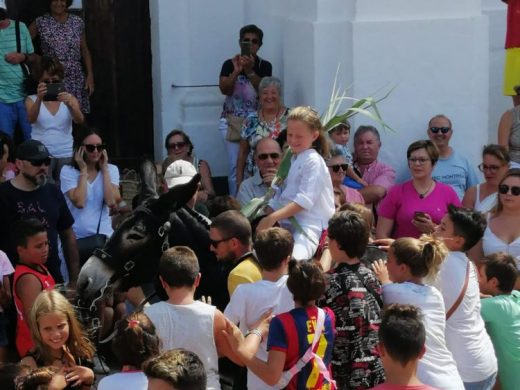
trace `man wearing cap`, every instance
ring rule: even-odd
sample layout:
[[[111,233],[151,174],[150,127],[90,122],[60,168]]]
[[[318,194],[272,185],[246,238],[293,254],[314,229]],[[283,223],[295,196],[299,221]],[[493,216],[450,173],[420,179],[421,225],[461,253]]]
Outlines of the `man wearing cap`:
[[[23,87],[24,75],[21,66],[28,61],[34,51],[29,32],[25,24],[13,21],[8,18],[5,4],[5,0],[0,0],[0,130],[7,134],[12,138],[17,122],[22,130],[24,140],[31,139],[31,126],[27,118],[27,113],[25,108],[24,101],[26,94]],[[20,52],[17,51],[16,26],[19,25],[20,47]]]
[[[271,138],[267,137],[260,140],[258,142],[255,149],[255,163],[258,168],[257,172],[251,177],[243,181],[240,186],[237,196],[238,201],[243,206],[250,202],[254,198],[259,198],[265,195],[273,180],[281,162],[282,151],[278,142]]]
[[[53,184],[47,183],[47,173],[50,162],[48,150],[39,140],[28,140],[18,146],[15,163],[19,172],[17,176],[9,181],[0,184],[0,213],[2,220],[0,227],[0,249],[4,250],[13,263],[17,263],[17,256],[11,235],[12,227],[18,220],[28,218],[39,218],[47,228],[49,240],[49,257],[46,265],[57,283],[64,282],[60,269],[60,260],[58,256],[58,235],[60,237],[69,273],[70,282],[74,285],[79,271],[79,260],[75,236],[72,229],[74,220],[68,208],[64,197],[58,187]]]
[[[432,142],[436,145],[439,151],[439,158],[433,169],[432,178],[437,181],[450,185],[454,189],[461,200],[466,190],[473,186],[477,185],[479,181],[475,171],[466,157],[460,154],[448,145],[453,134],[453,130],[451,120],[445,115],[439,114],[430,119],[428,126],[427,133]]]

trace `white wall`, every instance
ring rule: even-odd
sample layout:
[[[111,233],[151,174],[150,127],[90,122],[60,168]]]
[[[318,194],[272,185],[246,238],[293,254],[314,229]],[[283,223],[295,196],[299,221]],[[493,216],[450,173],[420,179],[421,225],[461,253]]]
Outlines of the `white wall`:
[[[453,145],[478,162],[481,147],[495,131],[497,118],[511,101],[500,96],[505,16],[503,6],[496,0],[266,0],[261,2],[252,0],[228,0],[217,2],[206,0],[151,0],[155,138],[156,158],[164,155],[163,138],[174,127],[183,128],[191,134],[199,156],[208,160],[216,177],[227,173],[224,145],[216,129],[223,99],[217,87],[199,88],[172,88],[171,84],[183,85],[216,84],[222,63],[238,51],[238,31],[244,24],[255,23],[265,31],[264,44],[259,54],[273,63],[273,74],[283,80],[286,105],[308,104],[323,110],[327,105],[337,65],[341,63],[340,79],[344,87],[351,85],[350,95],[360,97],[397,86],[394,92],[381,106],[383,117],[399,133],[383,135],[383,158],[398,167],[401,178],[406,174],[404,151],[410,142],[424,137],[428,118],[441,112],[453,118],[454,130]],[[365,119],[358,118],[354,124],[368,123]]]

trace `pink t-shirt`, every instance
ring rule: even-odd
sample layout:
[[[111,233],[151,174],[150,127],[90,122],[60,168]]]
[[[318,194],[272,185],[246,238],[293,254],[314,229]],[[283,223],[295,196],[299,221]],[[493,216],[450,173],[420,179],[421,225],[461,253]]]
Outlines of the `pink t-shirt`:
[[[384,383],[373,387],[372,390],[437,390],[439,389],[424,384],[420,385],[396,385]]]
[[[365,203],[364,199],[360,192],[357,190],[343,185],[339,185],[341,189],[345,195],[346,201],[348,203],[356,203],[364,205]]]
[[[393,186],[388,192],[386,197],[380,202],[378,209],[378,216],[390,219],[394,221],[394,231],[392,235],[393,238],[408,237],[413,237],[417,238],[422,234],[412,223],[416,211],[420,211],[429,214],[434,223],[439,224],[442,218],[446,214],[449,203],[460,207],[460,201],[455,191],[448,185],[439,182],[435,182],[435,186],[432,192],[422,199],[414,188],[411,180],[406,182]]]

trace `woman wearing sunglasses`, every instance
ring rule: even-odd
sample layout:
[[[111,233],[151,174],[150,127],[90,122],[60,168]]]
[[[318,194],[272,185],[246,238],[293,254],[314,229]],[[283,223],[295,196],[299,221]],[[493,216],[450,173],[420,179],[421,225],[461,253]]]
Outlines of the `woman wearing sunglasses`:
[[[485,180],[484,182],[470,188],[466,192],[462,201],[463,207],[471,208],[481,212],[489,212],[496,204],[497,198],[498,184],[509,168],[509,164],[510,158],[507,149],[501,145],[493,144],[483,147],[482,162],[479,166],[479,170],[483,173]]]
[[[116,166],[108,163],[108,157],[105,145],[98,130],[84,127],[80,129],[74,140],[74,159],[71,165],[65,165],[62,169],[60,177],[61,183],[61,189],[64,194],[69,208],[74,218],[73,229],[77,239],[80,239],[99,234],[109,237],[113,232],[109,209],[117,205],[121,199],[119,188],[119,172]],[[80,253],[80,257],[86,256]],[[87,260],[83,258],[79,261]]]
[[[454,189],[449,185],[435,181],[432,177],[433,169],[439,158],[439,152],[435,144],[430,140],[422,140],[412,143],[408,148],[407,153],[408,165],[412,179],[392,187],[380,203],[378,209],[378,219],[376,229],[376,239],[408,237],[418,238],[424,233],[428,234],[433,232],[435,228],[447,211],[449,204],[460,205],[460,201]]]
[[[488,216],[488,223],[482,239],[470,252],[472,259],[478,263],[482,257],[499,252],[504,252],[510,255],[515,259],[518,268],[520,271],[520,169],[516,168],[507,171],[507,172],[498,185],[498,197],[496,207],[492,210]],[[514,289],[520,290],[520,283],[518,279]]]
[[[212,177],[210,168],[208,163],[204,160],[199,159],[193,152],[194,146],[189,136],[183,130],[173,129],[166,137],[165,142],[165,146],[168,155],[162,165],[162,173],[164,174],[172,162],[182,159],[191,163],[196,169],[201,176],[201,188],[198,192],[197,197],[197,202],[204,203],[210,198],[215,197],[215,191],[212,182]]]
[[[45,56],[40,59],[35,75],[38,81],[36,94],[28,96],[25,101],[28,119],[32,126],[32,138],[40,141],[46,146],[52,157],[49,175],[55,182],[59,184],[60,171],[63,166],[70,163],[72,157],[73,141],[72,130],[73,122],[79,124],[84,122],[84,117],[77,99],[66,90],[55,94],[50,93],[53,87],[64,81],[64,67],[57,59]]]
[[[326,161],[332,181],[334,191],[339,190],[343,193],[346,203],[352,203],[365,204],[364,199],[360,192],[352,188],[350,188],[344,185],[343,184],[348,167],[345,157],[338,150],[333,150],[331,153],[331,158]]]

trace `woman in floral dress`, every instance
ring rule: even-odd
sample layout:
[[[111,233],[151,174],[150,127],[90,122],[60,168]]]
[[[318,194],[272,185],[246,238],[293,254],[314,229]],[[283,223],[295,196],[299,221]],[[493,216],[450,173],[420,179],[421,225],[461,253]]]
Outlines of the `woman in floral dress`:
[[[264,77],[261,81],[258,88],[259,100],[259,110],[248,115],[242,128],[240,147],[237,163],[237,185],[239,186],[243,180],[255,174],[256,170],[254,162],[254,150],[258,141],[263,138],[270,137],[274,139],[278,138],[281,132],[287,128],[287,118],[289,109],[283,105],[282,98],[281,83],[279,79],[274,77]]]
[[[90,113],[89,96],[94,92],[94,82],[91,56],[86,41],[84,21],[80,17],[66,12],[73,0],[49,0],[49,13],[37,18],[29,27],[30,32],[33,39],[40,35],[42,53],[46,56],[57,58],[65,67],[65,77],[64,81],[66,90],[77,98],[84,113]],[[83,72],[82,59],[86,73]]]

